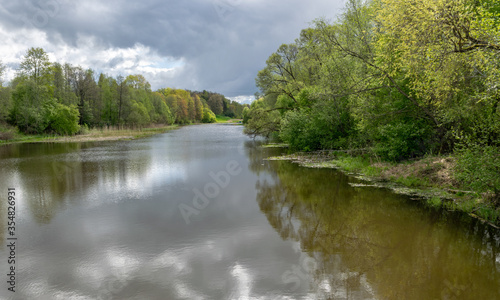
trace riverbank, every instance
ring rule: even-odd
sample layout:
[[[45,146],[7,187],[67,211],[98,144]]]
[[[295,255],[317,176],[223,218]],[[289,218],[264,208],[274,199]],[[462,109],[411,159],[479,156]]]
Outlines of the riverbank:
[[[145,128],[127,129],[119,129],[115,128],[109,129],[92,129],[84,131],[83,133],[72,136],[42,135],[30,135],[14,132],[12,130],[3,132],[8,132],[8,139],[0,140],[0,145],[4,145],[16,143],[28,143],[79,142],[102,141],[124,140],[128,140],[146,137],[161,133],[178,128],[180,125],[168,125],[166,126],[158,126]]]
[[[237,119],[225,116],[216,115],[216,123],[231,124],[238,125],[242,125],[242,119]]]
[[[441,207],[450,210],[461,211],[481,220],[496,228],[500,228],[500,208],[496,207],[493,194],[481,193],[465,189],[454,177],[455,158],[451,156],[430,156],[419,159],[397,163],[383,162],[376,158],[347,151],[315,151],[317,152],[298,153],[268,158],[268,160],[288,160],[308,168],[332,168],[340,170],[359,179],[365,183],[352,183],[351,186],[358,187],[374,186],[390,189],[397,193],[409,195],[415,200],[424,200],[428,206]]]

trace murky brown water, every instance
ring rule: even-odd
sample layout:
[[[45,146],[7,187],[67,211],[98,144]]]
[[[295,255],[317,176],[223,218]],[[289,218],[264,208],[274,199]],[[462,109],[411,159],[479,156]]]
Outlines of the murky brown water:
[[[0,202],[0,257],[0,299],[500,299],[500,232],[462,215],[424,208],[417,202],[383,189],[350,186],[358,181],[333,170],[308,169],[286,162],[270,162],[262,159],[281,150],[260,148],[243,134],[240,126],[205,125],[187,127],[146,139],[119,142],[9,145],[0,148]],[[7,228],[7,191],[9,187],[16,189],[16,293],[8,291],[9,254]]]

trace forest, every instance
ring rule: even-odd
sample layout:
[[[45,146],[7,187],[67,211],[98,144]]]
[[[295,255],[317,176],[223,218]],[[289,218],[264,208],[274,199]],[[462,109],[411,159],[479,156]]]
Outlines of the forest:
[[[198,92],[180,89],[164,88],[154,91],[142,74],[124,76],[114,78],[103,73],[98,74],[91,69],[83,69],[82,67],[50,62],[48,55],[42,48],[30,48],[25,54],[14,79],[4,87],[0,80],[0,124],[7,124],[26,134],[41,134],[74,135],[86,128],[122,127],[142,127],[154,124],[172,124],[211,123],[216,122],[216,114],[233,118],[242,118],[243,105],[228,99],[220,94],[206,91]],[[6,67],[0,61],[0,78]],[[3,139],[9,138],[7,133]]]
[[[500,195],[500,2],[489,0],[374,0],[370,1],[348,0],[343,12],[336,20],[316,19],[309,28],[303,29],[294,43],[281,45],[266,61],[266,66],[257,74],[256,83],[259,91],[259,99],[243,112],[246,133],[253,136],[258,135],[275,138],[287,144],[293,151],[310,151],[324,149],[358,149],[377,160],[393,162],[400,162],[432,155],[449,155],[455,158],[455,179],[464,187],[480,192]]]

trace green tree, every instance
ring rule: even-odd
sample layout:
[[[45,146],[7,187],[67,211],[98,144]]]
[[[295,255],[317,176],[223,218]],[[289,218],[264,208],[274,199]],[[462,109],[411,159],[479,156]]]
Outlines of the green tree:
[[[101,113],[101,118],[103,123],[109,125],[117,125],[119,120],[118,115],[118,106],[117,99],[118,87],[115,79],[106,75],[101,73],[99,77],[98,84],[99,89],[100,101],[103,106]]]
[[[154,107],[154,112],[155,110],[154,117],[151,121],[155,123],[166,124],[172,124],[175,120],[166,102],[165,98],[161,93],[157,92],[153,92],[152,95],[152,104]]]
[[[224,107],[223,104],[224,98],[222,95],[218,94],[212,94],[207,101],[207,103],[212,111],[214,113],[217,115],[222,115]]]
[[[216,115],[207,107],[206,106],[203,110],[203,115],[202,122],[205,123],[215,123],[216,121]]]
[[[45,86],[38,86],[34,80],[24,80],[16,85],[16,87],[12,94],[13,105],[10,117],[10,122],[22,131],[26,133],[41,133],[46,130],[50,122],[50,114],[54,101],[50,94],[51,94]]]
[[[59,103],[55,103],[51,109],[49,124],[49,129],[60,135],[74,135],[80,130],[80,126],[78,125],[79,117],[79,112],[76,106],[67,106]]]
[[[20,64],[20,75],[28,78],[34,81],[36,85],[48,83],[50,71],[50,62],[47,53],[41,48],[30,48],[25,55],[23,60]]]
[[[196,121],[200,122],[203,118],[203,104],[199,96],[195,94],[195,95],[192,96],[194,101],[195,109],[195,117]]]
[[[4,123],[8,121],[8,117],[11,111],[13,106],[12,101],[11,88],[9,87],[1,87],[0,85],[0,123]]]
[[[1,61],[0,62],[0,123],[6,122],[7,120],[8,115],[12,108],[11,91],[10,87],[3,87],[2,82],[2,77],[5,71],[5,67]]]
[[[3,76],[5,72],[5,66],[0,59],[0,88],[3,87]]]
[[[18,126],[20,130],[29,133],[41,133],[45,131],[50,121],[50,110],[55,101],[52,97],[53,93],[51,84],[50,63],[48,56],[42,48],[30,48],[27,52],[22,61],[17,76],[13,81],[14,90],[12,94],[12,108],[9,119],[12,124]]]
[[[278,132],[280,128],[281,118],[280,113],[276,110],[270,109],[263,97],[262,98],[258,100],[256,100],[252,103],[249,110],[247,114],[246,127],[245,125],[244,133],[255,138],[258,134],[265,137],[270,137]]]
[[[129,91],[127,87],[127,84],[123,76],[121,76],[121,75],[117,77],[117,83],[116,87],[117,93],[116,92],[117,97],[118,115],[118,123],[123,125],[124,121],[124,117],[125,113],[124,112],[129,105]]]
[[[147,110],[143,103],[133,101],[132,100],[131,111],[127,119],[127,123],[135,125],[142,126],[146,125],[150,123],[150,118]]]
[[[496,109],[500,100],[500,91],[497,83],[500,78],[500,66],[497,58],[500,51],[500,31],[499,14],[488,5],[489,1],[451,0],[441,0],[437,1],[419,0],[410,2],[398,0],[376,0],[377,14],[376,20],[380,27],[376,37],[376,45],[380,63],[384,70],[391,74],[403,74],[407,80],[420,107],[428,111],[428,115],[433,115],[436,125],[444,135],[453,128],[463,131],[468,131],[467,127],[477,118],[483,119],[488,123],[497,122]],[[487,132],[487,136],[494,136],[498,133]]]

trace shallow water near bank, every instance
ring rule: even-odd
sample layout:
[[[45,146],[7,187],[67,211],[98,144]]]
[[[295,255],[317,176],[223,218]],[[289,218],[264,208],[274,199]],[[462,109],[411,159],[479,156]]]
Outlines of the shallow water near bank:
[[[267,157],[280,154],[281,149],[265,148],[242,134],[242,127],[225,125],[196,125],[138,140],[105,142],[37,144],[14,144],[0,147],[0,190],[5,197],[0,203],[0,271],[3,275],[0,299],[470,299],[500,299],[500,237],[498,231],[464,215],[428,208],[405,196],[393,194],[390,190],[358,185],[361,181],[330,169],[309,169],[284,161],[265,161]],[[16,293],[8,292],[7,273],[10,268],[7,229],[8,213],[7,188],[16,188],[16,254]]]

